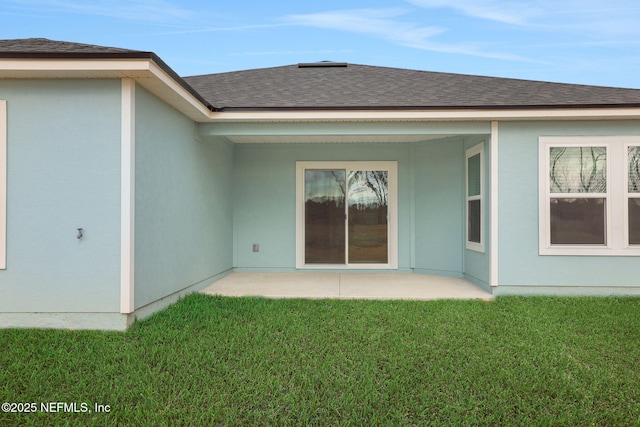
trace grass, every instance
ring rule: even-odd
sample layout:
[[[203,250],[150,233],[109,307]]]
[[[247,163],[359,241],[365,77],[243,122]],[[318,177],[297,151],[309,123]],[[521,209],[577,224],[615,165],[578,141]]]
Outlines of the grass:
[[[640,425],[640,298],[530,298],[502,297],[492,302],[470,301],[403,301],[279,300],[192,295],[166,310],[134,325],[127,333],[42,330],[0,330],[0,402],[71,402],[110,405],[110,413],[0,413],[0,425],[461,425]]]

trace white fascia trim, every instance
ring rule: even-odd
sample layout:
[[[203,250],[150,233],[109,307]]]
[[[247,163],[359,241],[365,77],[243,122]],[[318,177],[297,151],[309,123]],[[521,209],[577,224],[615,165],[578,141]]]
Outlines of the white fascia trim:
[[[0,69],[3,73],[12,71],[33,72],[39,71],[43,72],[52,71],[134,71],[149,71],[149,63],[153,63],[148,59],[124,59],[120,60],[80,59],[76,60],[64,59],[0,59]]]
[[[427,120],[440,121],[453,120],[467,121],[528,120],[562,120],[623,119],[640,119],[640,108],[583,109],[514,110],[443,110],[415,111],[398,111],[394,110],[384,111],[355,110],[337,111],[301,111],[267,112],[254,111],[240,112],[210,112],[211,122],[273,121],[342,121]]]
[[[499,140],[499,122],[494,120],[491,124],[490,148],[489,152],[490,160],[490,195],[489,193],[490,206],[489,210],[490,214],[489,256],[490,260],[489,279],[490,286],[494,287],[498,286],[499,278],[498,270],[499,266],[499,258],[498,253],[499,241],[498,237],[499,223],[499,215],[498,193],[499,183],[498,164],[499,154],[498,150]]]
[[[121,276],[120,280],[121,286],[120,313],[131,313],[135,310],[134,303],[134,270],[135,241],[134,237],[135,227],[135,88],[136,82],[132,79],[124,78],[122,82],[121,115]]]
[[[150,64],[149,69],[152,74],[157,78],[166,86],[181,97],[192,107],[198,110],[202,115],[202,119],[206,119],[210,117],[211,111],[206,107],[193,95],[169,75],[160,67],[155,63],[149,60]]]
[[[202,102],[186,89],[151,59],[79,59],[75,60],[63,59],[0,59],[0,78],[131,78],[136,79],[137,83],[146,88],[186,115],[198,121],[208,121],[211,112]]]
[[[7,235],[7,148],[7,104],[5,100],[0,100],[0,269],[6,269],[6,257]]]

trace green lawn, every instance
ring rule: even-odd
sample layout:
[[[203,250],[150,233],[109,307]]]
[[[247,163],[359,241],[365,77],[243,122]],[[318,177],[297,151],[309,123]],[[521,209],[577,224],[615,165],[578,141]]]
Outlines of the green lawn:
[[[0,425],[384,425],[640,425],[640,298],[499,298],[493,302],[465,301],[402,302],[396,301],[282,300],[191,295],[165,311],[134,325],[127,333],[41,330],[0,330],[0,402],[38,403],[38,413],[0,413]],[[94,411],[94,404],[109,405],[109,413],[43,413],[39,405],[43,402],[74,403]]]

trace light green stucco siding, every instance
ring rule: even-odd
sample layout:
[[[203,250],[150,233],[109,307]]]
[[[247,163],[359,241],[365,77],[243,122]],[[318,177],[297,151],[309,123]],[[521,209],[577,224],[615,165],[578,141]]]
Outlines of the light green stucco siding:
[[[235,253],[234,266],[243,269],[273,269],[286,270],[295,268],[296,186],[296,161],[331,161],[394,160],[398,162],[398,199],[399,269],[409,269],[409,247],[410,218],[408,209],[409,199],[409,148],[402,144],[236,144],[235,149],[234,176],[234,233]],[[260,252],[252,252],[253,243],[260,243]]]
[[[538,137],[544,136],[640,135],[640,121],[615,121],[536,122],[500,122],[499,171],[499,290],[503,289],[512,292],[525,293],[539,289],[546,293],[589,293],[588,287],[610,287],[613,291],[615,287],[640,286],[640,260],[636,257],[588,256],[540,256],[539,252]],[[617,288],[616,292],[625,292]]]
[[[434,274],[460,276],[463,270],[463,214],[464,160],[463,137],[456,137],[442,140],[414,144],[412,149],[413,188],[415,214],[413,220],[414,225],[413,242],[415,250],[413,267],[419,272]]]
[[[232,187],[233,147],[230,143],[216,139],[204,141],[197,141],[196,124],[139,86],[136,91],[135,209],[135,307],[138,308],[179,291],[208,281],[232,267],[232,214],[233,200]]]
[[[0,271],[0,312],[11,313],[27,312],[31,313],[70,312],[79,313],[119,311],[120,243],[120,80],[88,80],[0,80],[0,98],[7,101],[8,118],[7,131],[8,150],[7,183],[7,269]],[[84,237],[77,240],[77,228],[84,228]]]
[[[416,143],[270,144],[235,144],[234,151],[234,267],[244,270],[295,270],[296,240],[296,197],[296,161],[398,161],[398,271],[411,271],[458,276],[463,275],[463,220],[464,136]],[[260,252],[252,252],[253,243],[260,245]]]

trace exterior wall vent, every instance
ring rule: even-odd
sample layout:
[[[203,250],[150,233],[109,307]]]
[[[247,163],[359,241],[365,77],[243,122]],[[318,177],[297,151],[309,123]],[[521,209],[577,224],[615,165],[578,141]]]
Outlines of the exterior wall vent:
[[[344,68],[348,66],[349,65],[345,62],[322,61],[321,62],[307,63],[300,63],[298,64],[298,68],[315,68],[336,67],[340,67]]]

